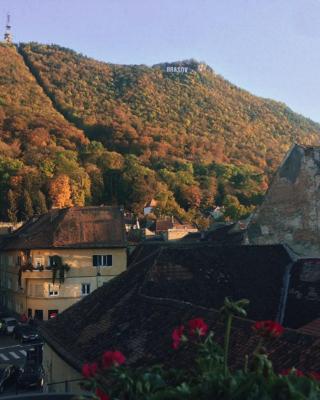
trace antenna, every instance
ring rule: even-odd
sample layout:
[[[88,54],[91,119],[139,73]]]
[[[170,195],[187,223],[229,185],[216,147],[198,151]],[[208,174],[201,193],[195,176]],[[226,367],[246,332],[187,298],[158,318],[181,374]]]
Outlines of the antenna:
[[[11,24],[10,23],[10,15],[8,12],[7,17],[7,19],[5,28],[4,41],[9,44],[13,43],[12,42]]]

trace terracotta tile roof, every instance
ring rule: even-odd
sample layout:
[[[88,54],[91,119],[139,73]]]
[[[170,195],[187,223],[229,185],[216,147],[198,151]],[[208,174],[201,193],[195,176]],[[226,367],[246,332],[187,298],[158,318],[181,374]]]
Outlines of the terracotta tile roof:
[[[109,247],[123,247],[126,245],[124,225],[122,212],[116,207],[100,206],[102,207],[75,207],[63,209],[54,209],[45,214],[33,219],[29,221],[6,239],[2,244],[2,250],[42,248],[86,248]]]
[[[303,326],[298,329],[302,333],[320,337],[320,318],[319,318]]]
[[[202,316],[216,333],[216,339],[222,344],[224,333],[224,326],[213,306],[222,304],[225,292],[234,294],[234,298],[251,297],[253,302],[249,314],[257,317],[274,317],[281,293],[283,267],[290,259],[283,246],[262,246],[262,251],[256,246],[236,246],[225,249],[225,254],[233,254],[233,263],[237,261],[232,270],[230,256],[229,263],[223,261],[222,252],[215,246],[204,244],[194,246],[159,244],[142,244],[130,257],[131,267],[125,272],[60,314],[57,318],[43,324],[41,330],[44,337],[57,353],[75,368],[80,369],[82,362],[96,360],[106,349],[119,349],[126,355],[128,363],[132,365],[144,365],[153,362],[173,363],[178,364],[184,362],[180,355],[171,349],[171,333],[173,328],[193,317]],[[320,370],[320,339],[297,331],[287,329],[282,337],[270,346],[271,356],[277,370],[294,366],[303,370]],[[232,330],[231,347],[231,363],[233,367],[243,365],[244,354],[250,354],[257,344],[257,339],[251,330],[252,320],[236,319]],[[191,283],[195,278],[196,269],[200,277],[194,282],[196,289],[190,296],[190,285],[185,286],[192,276]],[[175,280],[180,284],[173,287],[180,290],[176,293],[170,289],[167,293],[165,287]],[[219,304],[217,294],[218,286],[214,286],[213,282],[218,282],[221,287]],[[246,281],[234,279],[236,269],[240,274]],[[218,255],[209,258],[209,252]],[[225,275],[221,274],[224,263]],[[209,275],[209,284],[205,283]],[[192,253],[202,256],[197,258]]]

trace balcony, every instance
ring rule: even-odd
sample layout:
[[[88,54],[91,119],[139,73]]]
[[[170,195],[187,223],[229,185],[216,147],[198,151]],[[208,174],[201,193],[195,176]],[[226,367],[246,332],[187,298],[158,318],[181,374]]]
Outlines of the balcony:
[[[31,267],[33,268],[30,268],[22,270],[22,278],[26,279],[29,278],[41,278],[52,279],[52,269],[50,268],[37,268]]]

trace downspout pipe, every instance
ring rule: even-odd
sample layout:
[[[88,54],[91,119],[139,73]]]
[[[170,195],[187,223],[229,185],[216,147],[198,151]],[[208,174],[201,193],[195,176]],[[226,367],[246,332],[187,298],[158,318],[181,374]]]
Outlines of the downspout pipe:
[[[286,265],[285,272],[283,278],[283,285],[281,293],[280,301],[278,311],[276,318],[277,321],[281,324],[283,324],[286,309],[288,294],[291,276],[292,269],[295,263],[295,261],[293,261]]]

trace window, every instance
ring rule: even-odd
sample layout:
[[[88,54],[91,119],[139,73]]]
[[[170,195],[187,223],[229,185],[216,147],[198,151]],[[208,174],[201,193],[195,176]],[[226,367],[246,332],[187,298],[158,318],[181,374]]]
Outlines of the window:
[[[39,270],[43,269],[44,263],[44,258],[42,257],[35,257],[34,260],[34,267],[35,269],[39,269]]]
[[[49,285],[49,296],[58,296],[59,294],[59,287],[58,285],[50,284]]]
[[[29,307],[27,312],[28,318],[32,318],[32,309],[30,308]]]
[[[55,256],[49,256],[49,264],[47,268],[48,269],[50,269],[54,266],[56,266],[56,260]]]
[[[102,266],[112,266],[112,255],[93,255],[93,266],[97,267]]]
[[[81,294],[84,295],[90,294],[90,283],[82,283],[81,286]]]
[[[54,310],[48,310],[48,318],[49,320],[55,318],[57,316],[58,312],[58,310],[56,309]]]

